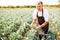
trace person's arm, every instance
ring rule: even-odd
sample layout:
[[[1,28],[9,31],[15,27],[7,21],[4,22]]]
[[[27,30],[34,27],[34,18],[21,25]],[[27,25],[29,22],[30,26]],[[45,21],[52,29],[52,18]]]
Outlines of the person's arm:
[[[38,25],[36,28],[37,31],[41,28],[47,25],[48,23],[49,22],[45,22],[41,25]]]
[[[43,27],[47,25],[48,23],[48,21],[44,22],[42,25],[38,25],[36,28],[36,30],[38,30]]]
[[[33,20],[30,26],[31,27],[35,24],[37,19],[33,19]]]
[[[48,23],[48,21],[45,22],[41,25],[39,26],[43,27],[47,25]]]
[[[32,17],[33,18],[32,22],[30,26],[31,27],[36,23],[37,17],[36,16],[37,10],[34,10]]]

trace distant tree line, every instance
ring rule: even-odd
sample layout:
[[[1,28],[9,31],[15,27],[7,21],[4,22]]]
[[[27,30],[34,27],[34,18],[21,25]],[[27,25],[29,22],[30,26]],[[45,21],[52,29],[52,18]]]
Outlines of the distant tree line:
[[[31,5],[26,5],[28,6],[24,5],[26,6],[0,6],[0,8],[35,8],[35,6]]]
[[[27,5],[23,6],[0,6],[0,8],[35,8],[37,6],[33,5]],[[60,8],[60,4],[56,5],[44,5],[44,7],[56,7]]]

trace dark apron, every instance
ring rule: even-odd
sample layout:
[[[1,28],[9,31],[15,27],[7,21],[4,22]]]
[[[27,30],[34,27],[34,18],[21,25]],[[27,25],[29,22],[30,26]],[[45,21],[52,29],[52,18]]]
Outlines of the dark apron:
[[[39,17],[38,15],[38,11],[37,14],[38,24],[40,24],[40,25],[44,23],[45,21],[43,14],[43,9],[42,12],[42,16]],[[47,25],[41,28],[45,34],[47,34],[49,26],[49,22]],[[39,39],[41,40],[42,37],[39,33]]]
[[[40,25],[44,23],[45,21],[43,14],[43,9],[42,11],[42,16],[39,17],[38,15],[38,11],[37,14],[38,22]],[[47,25],[41,28],[44,32],[45,33],[49,32],[48,31],[49,22]]]

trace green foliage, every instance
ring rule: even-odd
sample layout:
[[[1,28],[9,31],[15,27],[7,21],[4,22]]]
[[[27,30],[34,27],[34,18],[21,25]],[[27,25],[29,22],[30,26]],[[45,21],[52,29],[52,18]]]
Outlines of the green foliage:
[[[0,39],[3,39],[3,40],[22,40],[23,38],[24,40],[33,40],[34,36],[35,36],[35,27],[36,27],[36,25],[34,25],[32,29],[29,29],[29,25],[24,24],[24,22],[27,22],[28,24],[31,24],[32,21],[32,14],[34,9],[31,10],[31,9],[28,9],[26,10],[25,8],[24,10],[0,10]],[[60,12],[59,11],[57,11],[58,9],[55,10],[55,9],[48,9],[50,14],[49,15],[50,15],[50,21],[53,21],[53,23],[55,24],[55,26],[57,26],[58,30],[60,28],[59,24],[60,25],[60,21],[59,20],[60,19],[59,15],[60,16]],[[52,29],[49,29],[50,31],[52,31]],[[24,36],[22,34],[24,34]],[[52,10],[52,11],[51,11]],[[56,11],[57,11],[57,12]],[[50,12],[51,12],[51,13]],[[57,20],[58,20],[58,21]]]

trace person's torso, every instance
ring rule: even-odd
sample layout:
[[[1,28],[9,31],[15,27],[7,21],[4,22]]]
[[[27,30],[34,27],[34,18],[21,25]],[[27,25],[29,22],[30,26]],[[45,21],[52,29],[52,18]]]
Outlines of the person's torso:
[[[44,23],[45,21],[43,14],[43,10],[40,12],[37,11],[37,16],[36,14],[38,21],[38,22],[40,25]]]

